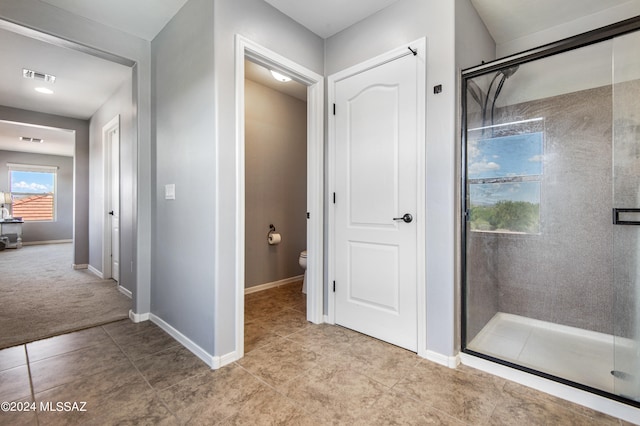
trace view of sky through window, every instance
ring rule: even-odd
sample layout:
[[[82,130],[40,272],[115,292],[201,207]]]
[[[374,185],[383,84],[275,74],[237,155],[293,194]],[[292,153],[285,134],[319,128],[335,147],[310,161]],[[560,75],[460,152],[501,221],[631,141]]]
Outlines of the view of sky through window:
[[[543,145],[543,132],[535,132],[515,135],[469,141],[468,150],[468,176],[469,180],[484,179],[521,177],[542,175]],[[471,198],[476,205],[492,205],[501,200],[521,201],[535,203],[539,203],[540,197],[540,187],[538,182],[511,182],[507,179],[498,179],[491,184],[478,182],[471,187]]]
[[[55,174],[50,172],[17,171],[11,171],[11,192],[20,193],[36,193],[40,194],[45,193],[53,193],[55,186]]]

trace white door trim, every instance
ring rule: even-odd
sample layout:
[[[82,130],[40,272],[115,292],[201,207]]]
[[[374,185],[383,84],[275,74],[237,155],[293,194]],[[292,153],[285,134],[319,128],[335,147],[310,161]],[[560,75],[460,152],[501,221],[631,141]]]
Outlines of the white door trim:
[[[103,279],[108,279],[112,277],[112,265],[111,258],[112,252],[111,219],[108,213],[110,207],[111,191],[111,173],[112,169],[111,164],[111,142],[110,133],[116,130],[120,131],[120,116],[117,115],[102,127],[103,175],[104,183],[103,206],[102,210],[103,220],[103,248],[102,271]]]
[[[235,352],[240,359],[244,354],[244,327],[245,231],[245,123],[244,62],[246,58],[272,69],[283,71],[307,86],[307,210],[310,214],[307,224],[307,320],[316,323],[323,323],[323,267],[324,263],[323,248],[323,231],[324,217],[323,213],[324,185],[324,77],[240,35],[236,34],[235,41],[235,90],[236,112],[236,211],[236,251],[235,255],[236,275],[236,339]]]
[[[418,68],[418,101],[416,106],[418,110],[418,116],[424,118],[418,121],[417,133],[420,140],[425,142],[418,145],[417,200],[417,209],[415,217],[417,233],[417,269],[416,273],[417,281],[417,331],[418,355],[426,357],[426,236],[426,131],[426,38],[421,38],[414,41],[336,73],[328,77],[328,100],[327,104],[328,128],[328,194],[332,194],[335,190],[335,121],[332,109],[335,102],[335,91],[336,83],[340,81],[411,53],[407,47],[417,51],[416,59]],[[335,209],[329,207],[328,212],[328,257],[327,255],[329,282],[331,283],[335,276]],[[329,289],[327,321],[335,324],[335,294]]]

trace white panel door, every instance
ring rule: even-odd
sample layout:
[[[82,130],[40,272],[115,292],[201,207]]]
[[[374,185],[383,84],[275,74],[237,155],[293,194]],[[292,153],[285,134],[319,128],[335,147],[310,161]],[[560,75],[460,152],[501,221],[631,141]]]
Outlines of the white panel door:
[[[119,147],[120,143],[119,136],[119,130],[116,128],[109,133],[110,151],[110,203],[111,229],[111,273],[114,280],[119,282],[119,247],[120,243],[119,230],[119,178],[120,174],[119,167]]]
[[[335,255],[335,322],[344,326],[413,351],[417,351],[417,230],[416,226],[418,143],[418,83],[417,58],[410,54],[335,82],[335,188],[336,196],[334,221]]]

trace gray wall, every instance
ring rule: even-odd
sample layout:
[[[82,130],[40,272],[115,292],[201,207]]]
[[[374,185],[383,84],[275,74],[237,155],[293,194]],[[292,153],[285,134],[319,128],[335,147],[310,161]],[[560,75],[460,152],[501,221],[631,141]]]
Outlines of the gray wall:
[[[213,353],[213,324],[215,293],[215,274],[214,263],[216,194],[214,184],[216,178],[215,155],[215,113],[213,97],[215,92],[213,54],[213,2],[206,0],[190,0],[152,42],[153,96],[155,143],[155,174],[153,252],[152,280],[154,284],[151,302],[151,312],[195,342],[208,353]],[[164,200],[165,184],[175,184],[175,200]]]
[[[0,151],[0,190],[9,191],[8,172],[7,163],[12,163],[32,165],[57,166],[55,197],[56,220],[52,222],[24,222],[23,227],[23,242],[41,242],[61,240],[71,240],[73,235],[73,157],[27,153],[10,151]]]
[[[5,120],[46,126],[75,131],[75,152],[73,160],[74,197],[73,216],[73,227],[74,253],[73,264],[80,265],[87,265],[89,256],[88,212],[89,206],[89,194],[88,190],[89,178],[89,125],[88,121],[17,109],[4,106],[0,106],[0,119]]]
[[[74,15],[62,9],[38,0],[0,1],[0,16],[13,22],[116,55],[135,61],[133,89],[136,103],[134,123],[136,136],[133,162],[135,183],[133,189],[135,202],[131,220],[135,225],[132,238],[135,244],[132,259],[120,258],[123,265],[133,263],[135,279],[133,298],[135,313],[149,313],[150,309],[151,195],[151,162],[150,91],[151,87],[150,70],[150,43],[144,40],[94,21]],[[88,263],[88,215],[84,220],[82,215],[88,212],[88,197],[80,198],[76,197],[75,263]],[[86,139],[86,145],[76,148],[76,194],[88,191],[89,178],[88,163],[89,152],[87,123],[85,132],[80,136]]]
[[[496,44],[477,12],[470,0],[455,0],[456,44],[456,64],[459,69],[463,69],[478,65],[483,62],[488,62],[496,58]]]
[[[94,114],[90,120],[90,174],[89,239],[90,243],[89,264],[103,273],[103,255],[104,223],[106,212],[104,201],[105,193],[102,128],[118,114],[120,119],[120,250],[121,259],[131,261],[133,257],[134,237],[134,196],[134,141],[135,137],[134,133],[132,91],[132,80],[130,77]],[[121,263],[119,285],[131,291],[135,280],[129,263]]]
[[[520,104],[500,109],[496,119],[498,123],[542,117],[545,121],[543,178],[541,184],[541,235],[490,234],[477,232],[470,233],[468,257],[469,317],[469,340],[498,311],[610,334],[613,330],[612,256],[611,193],[612,184],[611,175],[612,106],[611,87],[602,87]]]
[[[307,158],[306,145],[307,119],[306,102],[281,93],[250,80],[245,80],[245,243],[245,288],[276,281],[302,274],[304,270],[299,266],[298,259],[300,252],[306,249],[306,164]],[[267,240],[269,224],[274,224],[283,241],[278,245],[268,245]]]

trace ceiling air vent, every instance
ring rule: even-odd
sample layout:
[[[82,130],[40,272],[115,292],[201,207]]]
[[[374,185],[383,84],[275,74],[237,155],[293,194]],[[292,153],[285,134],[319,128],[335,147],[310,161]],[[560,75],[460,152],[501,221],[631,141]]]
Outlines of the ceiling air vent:
[[[36,138],[28,137],[21,136],[20,139],[21,141],[39,143],[43,143],[44,141],[44,140],[40,138]]]
[[[51,83],[55,83],[56,78],[55,76],[27,69],[23,69],[23,77],[26,78],[38,80],[47,82]]]

